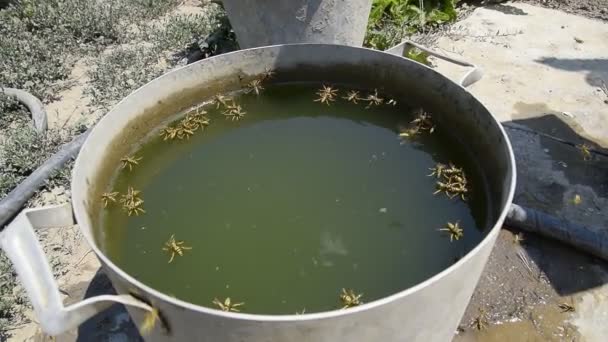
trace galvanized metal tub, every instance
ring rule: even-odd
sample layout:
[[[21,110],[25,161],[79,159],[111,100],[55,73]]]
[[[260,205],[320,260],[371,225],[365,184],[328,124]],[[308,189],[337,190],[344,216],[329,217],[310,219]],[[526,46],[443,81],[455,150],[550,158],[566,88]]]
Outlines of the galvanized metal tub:
[[[38,314],[55,321],[43,327],[48,331],[57,332],[68,327],[67,320],[73,327],[114,301],[125,303],[136,324],[141,324],[144,315],[151,306],[158,309],[162,318],[145,340],[153,341],[236,341],[259,342],[308,341],[312,342],[359,341],[449,341],[455,332],[488,258],[513,197],[515,182],[515,162],[510,143],[500,123],[467,90],[426,66],[391,54],[356,47],[316,44],[272,46],[239,51],[201,61],[163,75],[129,95],[101,120],[87,139],[76,161],[72,183],[74,214],[82,231],[120,296],[92,299],[76,308],[59,308],[60,313],[50,317],[50,312],[44,312],[50,292],[36,295],[41,287],[25,283]],[[116,266],[101,250],[99,243],[102,232],[95,229],[101,207],[99,197],[120,158],[169,115],[186,108],[222,89],[239,88],[239,76],[260,74],[267,69],[277,70],[277,81],[315,81],[343,83],[390,90],[397,97],[409,97],[432,112],[442,127],[450,127],[472,151],[485,171],[491,206],[486,236],[475,248],[450,267],[419,284],[384,298],[351,309],[311,314],[274,316],[224,312],[187,303],[150,288]]]
[[[300,43],[318,43],[362,46],[367,26],[372,0],[228,0],[222,0],[241,48],[249,48],[268,45]]]

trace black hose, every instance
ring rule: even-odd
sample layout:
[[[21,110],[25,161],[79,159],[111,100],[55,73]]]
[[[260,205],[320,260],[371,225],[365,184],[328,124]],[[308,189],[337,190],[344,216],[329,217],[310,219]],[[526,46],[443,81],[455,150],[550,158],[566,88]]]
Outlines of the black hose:
[[[47,116],[46,112],[42,103],[38,98],[27,92],[19,89],[9,88],[0,87],[0,93],[9,96],[14,97],[21,103],[28,108],[31,114],[34,125],[35,130],[40,133],[41,133],[47,130]]]
[[[587,253],[608,261],[608,230],[604,229],[595,229],[567,221],[533,209],[523,207],[516,204],[512,204],[507,215],[505,223],[507,226],[538,234],[543,236],[552,238]]]
[[[39,167],[7,195],[0,203],[0,230],[14,218],[20,211],[22,207],[35,193],[45,182],[49,178],[67,162],[77,155],[91,129],[89,129],[78,136],[70,142],[62,145],[61,149],[49,158]]]

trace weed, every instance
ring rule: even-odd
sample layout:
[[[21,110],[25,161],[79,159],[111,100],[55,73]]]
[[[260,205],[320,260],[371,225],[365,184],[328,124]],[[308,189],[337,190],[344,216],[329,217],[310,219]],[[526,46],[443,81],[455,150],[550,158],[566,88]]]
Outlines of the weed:
[[[455,0],[374,0],[370,14],[367,33],[365,41],[365,45],[375,49],[384,50],[393,46],[401,42],[405,37],[418,31],[427,25],[436,26],[456,19]]]
[[[0,143],[0,189],[0,197],[4,197],[17,185],[28,176],[64,143],[70,140],[71,135],[83,131],[81,127],[68,131],[60,132],[56,130],[50,130],[44,133],[39,133],[35,131],[29,119],[27,111],[20,107],[11,107],[10,100],[6,101],[0,100],[0,109],[5,107],[5,112],[0,112],[0,129],[5,132],[11,132],[11,134],[4,137]],[[70,168],[58,172],[55,176],[47,181],[46,188],[51,188],[58,185],[68,186]]]
[[[0,250],[0,340],[3,340],[8,337],[6,333],[7,329],[16,323],[21,322],[24,318],[22,312],[23,306],[27,304],[24,294],[20,287],[17,287],[17,280],[16,275],[7,256]]]
[[[431,66],[431,63],[428,58],[430,56],[425,52],[416,48],[415,48],[408,50],[405,56],[406,57],[413,60],[428,66]]]
[[[232,50],[236,47],[236,40],[222,7],[206,3],[202,15],[166,15],[181,2],[172,0],[12,0],[8,6],[0,2],[0,86],[18,88],[28,91],[47,103],[57,99],[58,92],[70,86],[68,81],[74,61],[83,57],[95,68],[88,70],[89,81],[86,91],[92,98],[89,104],[91,113],[107,109],[132,91],[176,65],[192,50],[198,50],[201,58]],[[33,128],[28,110],[12,98],[0,95],[0,198],[2,198],[39,166],[63,144],[82,131],[82,127],[65,130],[51,129],[44,133],[37,133]],[[0,341],[8,337],[7,329],[21,323],[24,317],[21,312],[27,304],[8,259],[0,252]],[[61,185],[68,188],[72,162],[48,180],[44,188],[48,189]],[[51,258],[54,268],[59,268],[59,259]]]
[[[30,114],[27,109],[23,106],[13,97],[5,95],[0,92],[0,131],[2,130],[11,129],[11,127],[26,125],[29,122],[28,117]]]
[[[219,28],[221,28],[223,18],[226,14],[217,6],[209,6],[205,13],[192,15],[172,15],[157,23],[153,23],[143,31],[141,39],[152,42],[157,50],[162,51],[170,51],[179,53],[197,44],[199,40],[203,39]]]
[[[86,93],[91,95],[92,100],[90,105],[107,109],[116,102],[144,84],[162,74],[164,70],[159,64],[159,57],[151,48],[142,46],[140,47],[120,47],[111,51],[100,59],[96,66],[88,72],[91,81]]]
[[[55,33],[67,34],[79,43],[98,43],[107,44],[120,41],[125,38],[129,25],[157,17],[164,14],[170,9],[177,5],[178,1],[174,0],[108,0],[104,1],[90,0],[21,0],[15,2],[15,5],[10,8],[11,14],[22,20],[30,31],[49,31]]]
[[[195,15],[173,15],[156,23],[142,26],[140,35],[130,45],[117,47],[102,56],[96,66],[88,72],[91,82],[86,92],[92,96],[91,106],[107,109],[134,90],[157,77],[173,66],[192,49],[202,49],[199,42],[205,37],[211,38],[215,32],[221,32],[222,36],[217,38],[214,46],[207,44],[206,47],[214,49],[209,53],[205,52],[203,57],[213,54],[219,49],[224,48],[223,34],[229,35],[230,28],[226,28],[224,21],[225,14],[218,5],[210,5],[205,14]]]
[[[61,88],[56,83],[67,78],[73,58],[66,58],[65,53],[73,48],[69,41],[63,41],[62,37],[44,31],[33,34],[27,30],[25,23],[16,18],[9,15],[7,11],[0,11],[0,71],[0,86],[19,88],[30,92],[42,99],[47,101],[53,99],[53,94]]]

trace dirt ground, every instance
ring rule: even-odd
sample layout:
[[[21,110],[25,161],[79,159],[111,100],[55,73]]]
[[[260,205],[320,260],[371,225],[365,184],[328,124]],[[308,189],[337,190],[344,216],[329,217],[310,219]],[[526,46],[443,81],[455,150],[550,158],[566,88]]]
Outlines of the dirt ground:
[[[599,19],[608,21],[608,0],[526,0],[522,1],[525,2],[544,7],[560,10],[566,12],[585,16],[591,18]]]

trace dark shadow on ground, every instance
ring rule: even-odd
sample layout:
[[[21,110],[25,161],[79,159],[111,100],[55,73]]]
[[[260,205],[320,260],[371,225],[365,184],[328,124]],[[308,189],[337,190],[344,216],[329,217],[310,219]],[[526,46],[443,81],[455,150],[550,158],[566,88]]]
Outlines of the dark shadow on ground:
[[[562,171],[570,183],[590,186],[601,197],[608,197],[608,149],[603,148],[594,142],[582,136],[574,130],[565,122],[554,114],[548,114],[543,116],[504,123],[508,134],[512,140],[518,139],[517,131],[526,133],[531,132],[538,132],[541,146],[553,162],[552,169]],[[588,161],[581,150],[582,144],[588,146],[592,152]],[[525,178],[528,174],[523,174],[524,169],[517,175]],[[530,160],[525,162],[529,164]]]
[[[486,6],[486,8],[492,10],[500,12],[509,15],[528,15],[528,13],[521,9],[514,6],[503,4],[492,4],[494,5],[490,5]]]
[[[8,7],[8,5],[12,2],[14,1],[12,0],[0,0],[0,9],[2,9]]]
[[[536,60],[537,63],[543,64],[558,69],[575,72],[578,71],[582,71],[586,72],[586,81],[591,85],[597,87],[601,87],[608,83],[608,59],[599,58],[589,59],[573,59],[549,57],[543,57]]]
[[[608,150],[583,137],[558,117],[552,114],[504,123],[508,135],[513,144],[518,171],[518,182],[514,202],[594,229],[607,229],[608,210],[605,206],[608,202]],[[602,285],[606,282],[604,275],[600,275],[587,271],[589,265],[598,265],[608,273],[608,263],[569,247],[562,243],[531,235],[523,245],[529,257],[538,267],[559,295],[568,295]],[[591,147],[593,151],[587,161],[579,147],[583,144]],[[581,193],[583,203],[573,204],[574,193]]]
[[[123,305],[113,305],[112,307],[98,314],[87,321],[79,327],[76,341],[80,342],[99,341],[134,341],[132,342],[144,341],[136,328]],[[115,294],[115,291],[106,275],[100,268],[90,283],[86,291],[85,298],[106,294]]]
[[[513,228],[507,228],[514,233],[522,233],[525,238],[524,242],[521,244],[529,258],[542,273],[538,274],[539,279],[546,278],[553,289],[561,296],[571,295],[586,290],[592,289],[606,284],[605,274],[608,274],[608,263],[602,260],[578,250],[572,248],[565,244],[534,234],[521,232]],[[596,268],[602,269],[607,273],[595,272]]]
[[[179,61],[185,59],[187,64],[195,62],[199,60],[225,53],[234,51],[239,49],[237,41],[231,25],[227,17],[224,15],[218,18],[220,23],[218,27],[206,37],[200,37],[197,41],[190,44],[184,49],[174,53],[172,57],[175,61]]]

